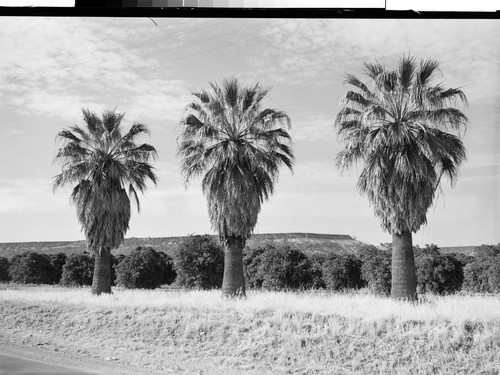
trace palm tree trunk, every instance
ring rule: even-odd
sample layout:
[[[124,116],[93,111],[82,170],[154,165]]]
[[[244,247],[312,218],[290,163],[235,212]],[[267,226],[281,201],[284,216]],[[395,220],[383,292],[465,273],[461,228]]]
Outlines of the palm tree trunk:
[[[232,298],[245,296],[245,283],[243,269],[243,250],[246,241],[242,238],[228,238],[225,240],[224,255],[224,271],[222,289],[222,293],[224,297]]]
[[[95,261],[93,279],[91,293],[94,294],[99,295],[102,293],[111,293],[111,254],[109,248],[102,248],[100,252],[95,252]]]
[[[406,231],[399,234],[393,234],[392,253],[392,273],[391,296],[394,299],[404,299],[413,301],[417,299],[416,286],[416,274],[414,257],[412,243],[412,234],[410,231]]]

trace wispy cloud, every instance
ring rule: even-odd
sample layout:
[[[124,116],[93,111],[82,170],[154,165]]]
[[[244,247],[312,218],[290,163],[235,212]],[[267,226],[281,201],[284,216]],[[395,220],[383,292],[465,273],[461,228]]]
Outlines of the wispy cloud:
[[[25,131],[17,128],[14,125],[10,124],[6,124],[5,127],[5,129],[7,129],[6,133],[10,135],[17,136],[19,136],[25,134]]]
[[[334,125],[334,116],[330,116],[321,114],[314,114],[309,116],[301,116],[293,120],[293,124],[290,133],[294,142],[310,142],[314,143],[321,142],[333,142],[335,138]]]
[[[485,38],[484,35],[494,35],[500,33],[500,25],[492,20],[375,20],[347,19],[310,20],[283,19],[274,21],[261,31],[261,35],[272,34],[266,39],[270,43],[256,53],[253,63],[261,72],[292,85],[305,83],[313,77],[320,77],[324,80],[341,78],[344,71],[360,71],[362,61],[378,61],[392,65],[400,55],[410,53],[418,58],[437,58],[442,64],[446,81],[452,86],[466,86],[473,97],[489,98],[497,84],[499,75],[498,64],[499,53],[496,38]],[[491,72],[496,72],[496,77],[491,77]],[[273,65],[269,66],[267,61],[273,61]]]
[[[86,106],[99,109],[118,106],[127,108],[127,112],[136,117],[157,120],[177,120],[186,101],[189,87],[182,81],[171,77],[171,73],[164,72],[161,78],[148,74],[138,74],[135,69],[148,67],[155,59],[141,57],[136,49],[128,50],[129,43],[138,37],[146,38],[146,30],[137,30],[133,33],[124,28],[113,20],[33,18],[35,19],[5,19],[0,32],[0,49],[11,52],[6,54],[0,63],[0,80],[3,84],[1,91],[5,100],[16,108],[20,114],[39,114],[62,118],[66,121],[73,118],[80,108]]]
[[[51,185],[52,179],[32,179],[24,178],[18,179],[0,180],[0,196],[2,197],[0,207],[0,213],[5,214],[12,212],[20,212],[24,213],[46,211],[57,212],[59,208],[70,204],[69,199],[69,194],[53,194]]]

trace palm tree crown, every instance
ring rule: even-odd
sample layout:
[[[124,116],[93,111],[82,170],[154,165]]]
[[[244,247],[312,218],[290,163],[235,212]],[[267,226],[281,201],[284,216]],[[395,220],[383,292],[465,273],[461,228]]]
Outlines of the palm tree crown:
[[[135,122],[126,134],[122,134],[121,122],[124,116],[108,110],[103,113],[102,118],[86,109],[82,109],[85,127],[73,126],[59,133],[58,138],[65,142],[54,159],[62,163],[62,172],[54,178],[53,185],[54,190],[66,184],[76,184],[73,189],[71,199],[76,206],[78,219],[85,233],[89,249],[99,253],[103,248],[110,249],[117,248],[122,242],[129,225],[130,213],[130,197],[133,197],[139,211],[140,207],[137,191],[144,192],[146,188],[146,180],[149,179],[156,184],[157,178],[152,167],[149,163],[151,159],[156,157],[156,149],[148,144],[135,144],[136,137],[144,133],[149,134],[147,126]]]
[[[464,93],[459,89],[452,88],[446,89],[440,84],[432,84],[439,66],[436,60],[421,60],[418,64],[411,56],[401,58],[395,70],[388,70],[380,64],[364,64],[364,72],[370,80],[367,84],[349,73],[344,81],[357,89],[346,93],[341,102],[343,106],[336,118],[336,129],[344,148],[337,156],[337,165],[344,170],[359,160],[363,162],[363,168],[358,181],[358,190],[367,195],[375,210],[375,214],[382,219],[382,227],[391,233],[401,234],[406,231],[417,231],[426,221],[426,213],[431,204],[443,174],[449,177],[453,183],[458,173],[458,168],[466,156],[465,148],[459,136],[448,133],[448,129],[459,130],[467,124],[467,116],[452,106],[460,102],[467,103]]]
[[[203,192],[207,197],[212,228],[218,232],[222,240],[229,238],[247,239],[255,227],[262,203],[272,194],[279,172],[279,167],[284,164],[292,170],[293,156],[290,145],[291,140],[286,128],[290,126],[290,118],[283,112],[272,109],[262,109],[261,103],[268,93],[268,89],[263,88],[258,84],[252,87],[242,87],[235,78],[224,82],[221,86],[214,83],[210,84],[211,91],[203,90],[193,93],[194,99],[187,107],[181,122],[182,129],[178,153],[182,157],[181,168],[187,184],[192,177],[205,173],[202,183]]]

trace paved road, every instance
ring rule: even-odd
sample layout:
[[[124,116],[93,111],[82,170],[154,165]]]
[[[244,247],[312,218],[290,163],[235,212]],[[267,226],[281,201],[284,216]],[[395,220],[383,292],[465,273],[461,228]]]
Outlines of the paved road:
[[[31,360],[0,354],[0,375],[51,375],[55,374],[76,375],[95,375],[96,373],[81,371],[80,370],[67,367],[52,365],[37,361]]]

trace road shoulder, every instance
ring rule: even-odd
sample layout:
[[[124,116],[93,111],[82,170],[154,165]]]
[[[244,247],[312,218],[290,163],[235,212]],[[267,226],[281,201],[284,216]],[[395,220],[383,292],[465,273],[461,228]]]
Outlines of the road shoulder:
[[[67,352],[56,351],[49,345],[30,345],[24,344],[14,339],[7,340],[0,336],[0,354],[12,357],[45,363],[46,364],[65,367],[98,375],[153,375],[158,373],[152,371],[116,362],[112,358],[108,361],[96,357],[86,356],[80,356]]]

